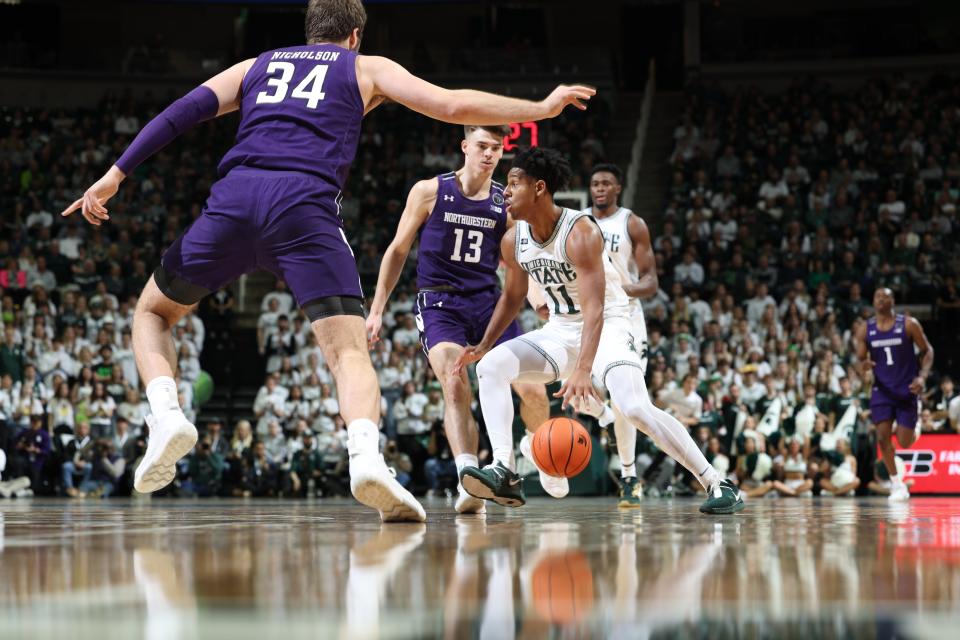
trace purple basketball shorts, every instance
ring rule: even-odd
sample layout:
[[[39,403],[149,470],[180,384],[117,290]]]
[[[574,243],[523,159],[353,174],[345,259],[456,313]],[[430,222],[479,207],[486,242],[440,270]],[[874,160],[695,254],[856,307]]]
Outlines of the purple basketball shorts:
[[[162,266],[167,273],[209,293],[218,290],[247,272],[262,268],[285,280],[299,305],[331,296],[363,297],[354,255],[343,232],[338,212],[338,190],[318,178],[295,172],[269,171],[237,166],[213,185],[202,215],[163,253]]]
[[[426,354],[434,346],[442,342],[448,342],[463,346],[475,345],[481,341],[500,295],[500,290],[495,288],[464,294],[449,292],[420,291],[417,296],[417,323],[420,330],[422,346]],[[514,320],[507,328],[496,344],[504,342],[522,334],[518,321]]]
[[[916,394],[909,394],[905,396],[896,396],[876,387],[872,391],[870,402],[871,419],[874,424],[887,421],[895,421],[898,426],[909,429],[915,429],[918,424],[920,408],[920,400]]]

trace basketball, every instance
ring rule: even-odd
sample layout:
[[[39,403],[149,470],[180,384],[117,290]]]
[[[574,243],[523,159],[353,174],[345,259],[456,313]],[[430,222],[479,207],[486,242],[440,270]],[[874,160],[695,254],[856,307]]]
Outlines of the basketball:
[[[532,448],[533,457],[539,469],[551,476],[571,478],[576,476],[586,468],[591,458],[592,446],[590,435],[580,423],[567,417],[551,418],[538,428],[533,437]]]
[[[592,608],[594,596],[593,589],[593,577],[587,558],[581,551],[552,553],[539,561],[532,572],[532,592],[535,609],[540,616],[551,623],[568,624],[582,620]]]

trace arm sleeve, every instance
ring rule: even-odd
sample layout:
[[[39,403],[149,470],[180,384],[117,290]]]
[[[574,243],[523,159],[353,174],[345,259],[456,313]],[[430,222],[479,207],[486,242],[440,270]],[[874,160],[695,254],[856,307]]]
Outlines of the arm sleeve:
[[[149,122],[139,133],[117,162],[117,166],[126,176],[134,171],[141,163],[198,123],[215,117],[219,109],[219,101],[215,93],[209,87],[201,85],[173,103]]]

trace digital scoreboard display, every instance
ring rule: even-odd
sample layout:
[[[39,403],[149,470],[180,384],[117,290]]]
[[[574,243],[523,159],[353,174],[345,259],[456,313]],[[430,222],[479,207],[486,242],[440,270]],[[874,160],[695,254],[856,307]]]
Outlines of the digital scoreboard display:
[[[534,147],[539,146],[539,126],[537,122],[531,121],[520,123],[510,123],[510,134],[504,138],[504,152],[511,152],[515,150],[519,147]]]

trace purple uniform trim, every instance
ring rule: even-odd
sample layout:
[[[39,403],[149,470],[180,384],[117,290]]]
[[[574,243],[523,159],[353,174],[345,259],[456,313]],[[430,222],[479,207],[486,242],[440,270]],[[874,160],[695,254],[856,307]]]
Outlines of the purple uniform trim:
[[[425,353],[429,354],[431,348],[442,342],[448,342],[463,346],[478,344],[482,339],[501,293],[499,289],[492,288],[465,294],[425,291],[419,292],[416,302],[417,315],[416,320],[421,333],[421,343]],[[496,343],[496,345],[518,336],[522,333],[518,323],[515,319]]]
[[[266,171],[239,167],[214,184],[202,214],[165,252],[162,259],[163,268],[170,274],[212,292],[217,290],[244,274],[259,268],[265,269],[284,279],[300,305],[329,296],[363,297],[353,253],[343,233],[335,202],[336,191],[323,180],[298,172]]]

